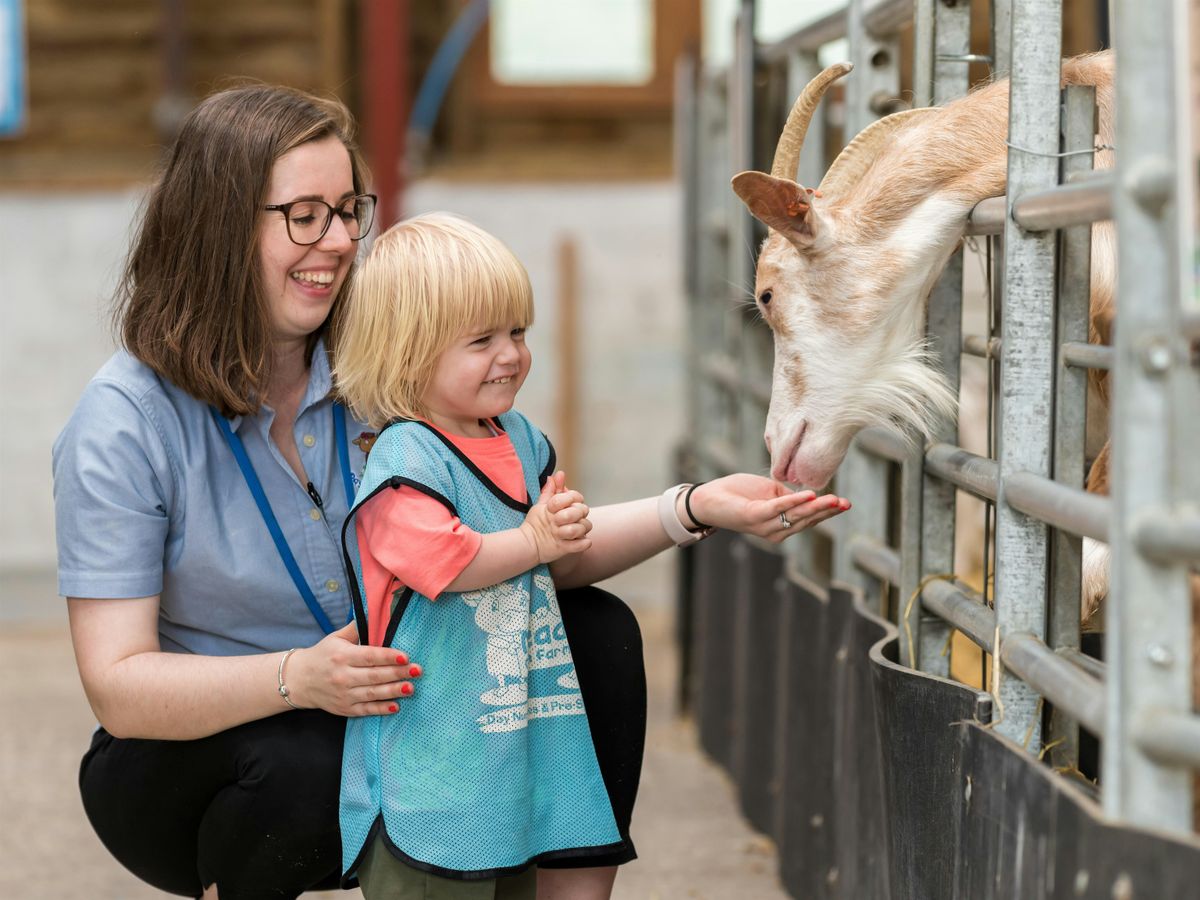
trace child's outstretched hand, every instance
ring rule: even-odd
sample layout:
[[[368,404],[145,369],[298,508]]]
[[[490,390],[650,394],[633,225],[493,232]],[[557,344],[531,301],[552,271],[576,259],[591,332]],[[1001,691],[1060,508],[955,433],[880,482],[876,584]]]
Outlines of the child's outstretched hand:
[[[550,563],[564,556],[585,551],[592,545],[587,535],[593,526],[588,518],[589,510],[580,492],[565,488],[565,472],[559,471],[548,478],[537,501],[531,509],[519,529],[535,548],[539,563]]]

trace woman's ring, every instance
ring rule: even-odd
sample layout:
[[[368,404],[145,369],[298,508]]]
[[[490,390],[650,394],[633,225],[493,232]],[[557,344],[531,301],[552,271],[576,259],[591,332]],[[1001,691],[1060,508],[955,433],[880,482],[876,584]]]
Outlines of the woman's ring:
[[[784,530],[788,530],[794,525],[787,517],[785,512],[780,512],[779,517],[780,521]]]

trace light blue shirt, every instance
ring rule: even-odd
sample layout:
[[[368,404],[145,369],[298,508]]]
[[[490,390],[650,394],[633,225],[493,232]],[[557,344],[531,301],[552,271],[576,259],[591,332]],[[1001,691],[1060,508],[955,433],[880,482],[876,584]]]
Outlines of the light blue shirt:
[[[121,350],[93,378],[53,448],[59,592],[64,597],[131,598],[161,595],[159,631],[162,650],[229,656],[313,645],[324,635],[289,576],[232,453],[207,406]],[[334,437],[330,373],[323,345],[317,345],[293,434],[301,459],[325,506],[321,511],[268,436],[274,413],[266,406],[254,417],[235,417],[229,423],[242,442],[297,563],[321,607],[336,628],[349,621],[350,601],[340,548],[340,529],[349,510]],[[354,441],[368,430],[347,413],[347,451],[356,486],[366,458]]]

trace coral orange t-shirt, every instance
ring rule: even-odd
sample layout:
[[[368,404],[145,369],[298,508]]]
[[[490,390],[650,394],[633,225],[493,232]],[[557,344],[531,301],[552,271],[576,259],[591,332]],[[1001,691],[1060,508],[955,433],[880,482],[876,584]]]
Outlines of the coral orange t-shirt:
[[[413,488],[405,486],[379,493],[356,514],[356,527],[366,604],[369,644],[381,645],[389,621],[393,593],[406,587],[434,599],[471,563],[478,551],[483,537],[459,521],[441,502]],[[509,437],[503,432],[484,438],[463,437],[436,429],[468,457],[501,491],[522,502],[528,498],[522,466]]]

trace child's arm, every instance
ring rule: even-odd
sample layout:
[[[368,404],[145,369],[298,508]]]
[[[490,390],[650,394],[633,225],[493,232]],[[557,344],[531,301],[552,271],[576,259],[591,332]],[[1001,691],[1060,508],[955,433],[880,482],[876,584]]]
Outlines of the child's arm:
[[[834,495],[817,496],[811,491],[793,492],[788,488],[767,478],[746,474],[733,474],[698,486],[691,496],[691,510],[696,518],[691,518],[685,508],[682,492],[676,498],[676,514],[688,530],[700,530],[699,523],[756,535],[772,542],[776,542],[850,508],[849,501]],[[658,518],[658,497],[654,497],[590,509],[589,517],[592,523],[591,547],[587,552],[560,559],[551,568],[557,587],[573,587],[592,584],[625,570],[674,545]],[[783,528],[780,513],[786,514],[790,526]]]
[[[580,493],[564,489],[565,476],[558,472],[546,481],[539,499],[518,528],[483,535],[476,556],[447,587],[447,591],[469,591],[496,584],[533,568],[540,563],[552,563],[552,569],[564,558],[582,553],[590,547],[588,512]]]

